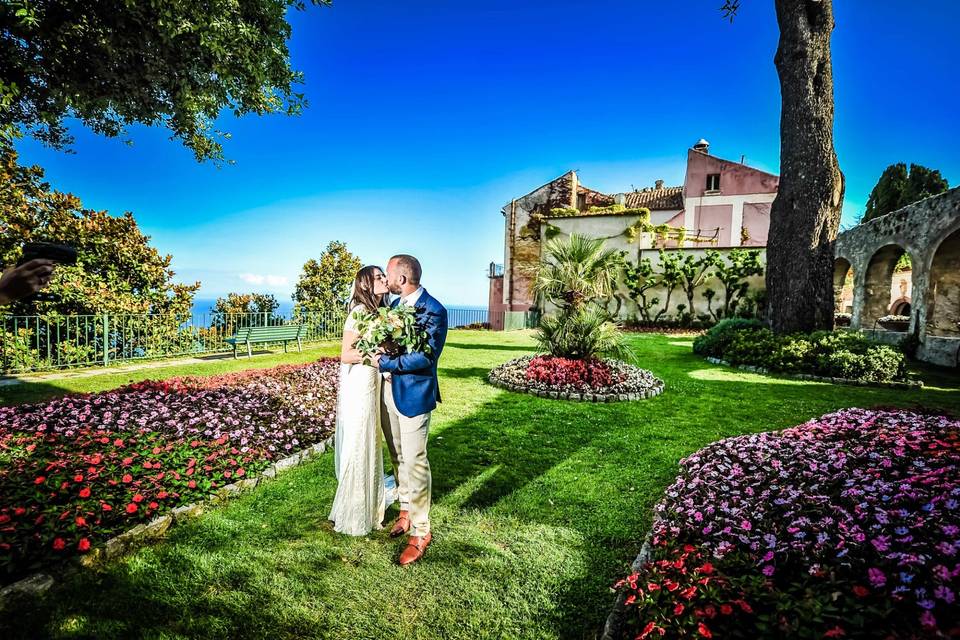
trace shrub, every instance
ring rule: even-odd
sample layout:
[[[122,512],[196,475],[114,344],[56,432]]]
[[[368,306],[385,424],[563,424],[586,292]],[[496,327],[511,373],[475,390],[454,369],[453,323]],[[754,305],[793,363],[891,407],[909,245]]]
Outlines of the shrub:
[[[601,360],[593,359],[571,359],[546,356],[535,357],[529,364],[526,373],[526,377],[529,381],[546,383],[552,386],[570,385],[584,388],[597,389],[611,386],[613,379],[610,367]]]
[[[762,367],[774,371],[789,373],[803,373],[873,382],[880,382],[904,379],[906,360],[902,350],[869,340],[862,333],[846,331],[820,331],[809,334],[776,335],[755,321],[743,320],[725,320],[694,341],[694,351],[699,354],[721,358],[733,364],[743,364]]]
[[[705,334],[697,338],[694,342],[693,348],[695,353],[706,356],[721,357],[727,346],[737,332],[744,329],[753,328],[760,328],[764,326],[761,322],[753,319],[729,318],[720,321]]]

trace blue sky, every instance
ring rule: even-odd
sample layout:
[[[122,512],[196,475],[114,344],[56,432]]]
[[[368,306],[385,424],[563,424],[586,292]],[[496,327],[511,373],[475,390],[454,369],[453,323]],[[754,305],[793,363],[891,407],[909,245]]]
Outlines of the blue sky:
[[[75,128],[75,154],[57,153],[28,140],[19,144],[23,162],[42,164],[53,186],[80,195],[86,206],[118,213],[130,210],[161,252],[173,254],[178,279],[203,282],[199,297],[215,297],[230,291],[264,291],[288,300],[303,262],[318,255],[330,240],[344,240],[365,262],[382,263],[393,253],[410,252],[422,258],[425,285],[447,304],[486,304],[486,265],[503,257],[502,204],[573,168],[585,185],[612,192],[652,185],[657,178],[681,185],[686,151],[700,136],[708,139],[715,154],[776,172],[779,164],[779,88],[773,61],[778,32],[771,0],[746,0],[733,25],[719,18],[720,0],[657,2],[596,0],[592,2],[491,0],[483,3],[339,0],[332,6],[293,14],[292,65],[305,72],[309,107],[301,117],[223,118],[222,127],[234,134],[225,151],[236,164],[222,168],[194,162],[192,154],[161,131],[135,127],[132,146]],[[883,168],[899,160],[939,168],[953,186],[960,184],[958,97],[960,93],[960,3],[951,0],[849,2],[834,0],[837,23],[833,41],[837,152],[848,182],[843,224],[853,224]]]

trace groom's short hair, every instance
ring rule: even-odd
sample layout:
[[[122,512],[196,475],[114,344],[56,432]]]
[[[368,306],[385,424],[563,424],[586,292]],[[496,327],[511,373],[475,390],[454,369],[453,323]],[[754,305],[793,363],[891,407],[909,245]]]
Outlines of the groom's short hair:
[[[399,254],[392,257],[390,261],[395,261],[397,265],[411,284],[419,285],[422,274],[422,270],[419,260],[413,256],[405,254]]]

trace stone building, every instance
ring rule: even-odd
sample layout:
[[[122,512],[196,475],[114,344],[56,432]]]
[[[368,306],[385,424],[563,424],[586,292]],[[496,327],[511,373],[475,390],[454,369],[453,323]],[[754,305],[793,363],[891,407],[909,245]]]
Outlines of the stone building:
[[[702,253],[709,248],[727,251],[738,246],[765,250],[771,204],[776,195],[779,180],[777,176],[746,165],[710,155],[707,141],[701,140],[688,151],[684,183],[678,186],[667,186],[659,179],[654,187],[613,194],[602,193],[582,185],[576,172],[571,171],[508,203],[502,210],[504,218],[504,259],[502,265],[491,264],[489,306],[491,322],[495,328],[518,326],[524,312],[536,308],[537,302],[532,290],[533,273],[548,237],[576,234],[605,239],[609,247],[626,251],[629,260],[636,262],[648,257],[655,265],[659,260],[659,249]],[[651,225],[666,225],[681,232],[659,237],[651,233],[643,233],[635,238],[624,232],[639,220],[640,216],[602,211],[612,205],[620,205],[627,209],[647,208]],[[619,291],[619,313],[622,319],[637,315],[637,308],[624,291]],[[697,313],[706,311],[706,302],[699,296],[695,301]],[[550,215],[554,209],[565,209],[574,214],[561,217]],[[763,288],[763,277],[751,280],[751,288]],[[687,302],[678,295],[675,303]]]
[[[960,365],[960,187],[856,226],[839,235],[835,244],[834,288],[840,291],[852,270],[852,327],[870,332],[879,339],[892,343],[898,342],[908,335],[914,335],[919,343],[917,354],[921,360],[953,368]],[[905,331],[883,326],[882,317],[898,312],[911,318]],[[897,272],[897,266],[905,252],[910,258],[911,270]],[[908,278],[910,286],[902,286],[899,281]]]

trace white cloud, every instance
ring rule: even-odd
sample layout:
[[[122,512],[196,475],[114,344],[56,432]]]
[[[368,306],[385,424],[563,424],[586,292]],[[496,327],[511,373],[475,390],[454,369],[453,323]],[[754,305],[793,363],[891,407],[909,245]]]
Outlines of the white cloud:
[[[241,280],[250,284],[257,285],[261,285],[265,284],[272,287],[279,287],[289,285],[289,279],[285,276],[266,274],[240,273],[239,276]]]

